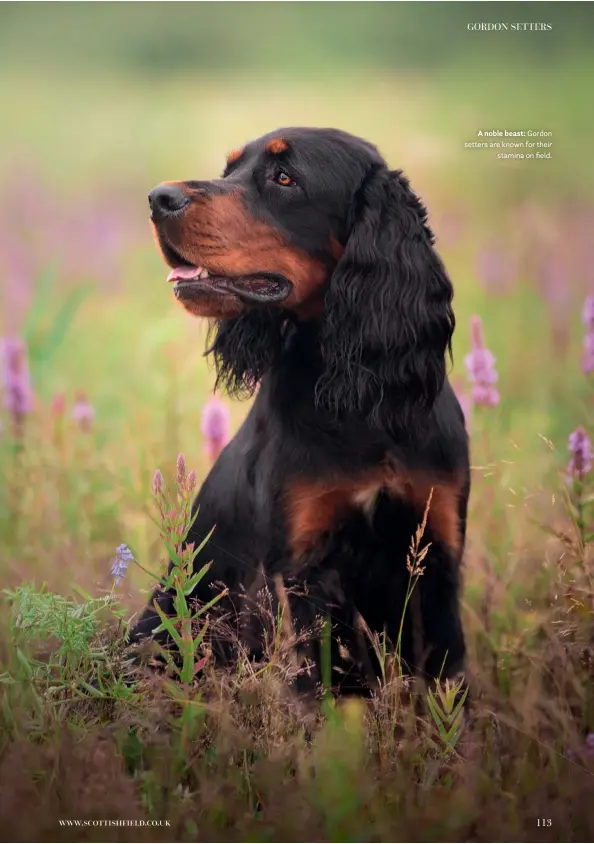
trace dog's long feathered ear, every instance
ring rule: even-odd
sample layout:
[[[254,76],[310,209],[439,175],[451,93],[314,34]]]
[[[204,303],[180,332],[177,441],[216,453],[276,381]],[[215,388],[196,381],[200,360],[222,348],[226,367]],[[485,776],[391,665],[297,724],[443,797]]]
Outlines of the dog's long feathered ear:
[[[433,236],[427,224],[427,212],[401,172],[379,167],[368,175],[354,198],[350,234],[343,253],[332,276],[325,300],[325,322],[322,335],[322,347],[325,369],[317,385],[317,402],[340,416],[346,413],[362,413],[373,426],[393,428],[395,418],[402,427],[421,424],[442,388],[446,373],[446,352],[451,352],[451,337],[455,322],[451,303],[454,289],[433,246]]]
[[[217,373],[216,386],[224,388],[229,394],[247,398],[253,394],[259,381],[265,373],[281,355],[283,338],[285,330],[284,322],[277,313],[262,309],[247,312],[235,318],[220,320],[212,327],[206,354],[213,354]]]

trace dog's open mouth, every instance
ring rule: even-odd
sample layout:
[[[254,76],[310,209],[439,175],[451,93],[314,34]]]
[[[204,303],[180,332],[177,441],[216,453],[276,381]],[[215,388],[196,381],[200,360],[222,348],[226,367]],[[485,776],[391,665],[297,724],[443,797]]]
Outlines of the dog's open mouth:
[[[289,296],[293,285],[288,279],[281,275],[273,273],[261,272],[233,277],[211,275],[205,268],[186,264],[174,267],[170,272],[167,280],[174,283],[174,293],[178,299],[195,299],[202,298],[206,294],[231,294],[244,301],[264,304],[269,303],[281,302]]]

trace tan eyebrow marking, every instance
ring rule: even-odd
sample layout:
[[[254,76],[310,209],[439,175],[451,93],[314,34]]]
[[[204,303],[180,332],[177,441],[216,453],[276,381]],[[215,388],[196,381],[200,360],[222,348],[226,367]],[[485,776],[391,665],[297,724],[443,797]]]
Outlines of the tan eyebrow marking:
[[[227,165],[233,164],[240,159],[244,152],[244,148],[235,148],[229,152],[226,159]]]
[[[283,139],[279,138],[273,138],[267,143],[265,147],[266,151],[275,154],[280,154],[288,149],[288,144]]]

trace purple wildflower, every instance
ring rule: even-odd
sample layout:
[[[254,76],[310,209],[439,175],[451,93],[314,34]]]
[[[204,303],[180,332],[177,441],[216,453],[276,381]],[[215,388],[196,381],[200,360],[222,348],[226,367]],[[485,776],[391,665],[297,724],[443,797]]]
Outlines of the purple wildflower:
[[[188,474],[186,480],[186,486],[189,492],[193,491],[196,485],[196,478],[197,480],[196,472],[193,468]]]
[[[134,562],[135,559],[131,551],[125,543],[116,548],[116,555],[111,568],[111,573],[115,580],[116,587],[118,586],[123,578],[126,574],[130,562]]]
[[[582,370],[586,375],[594,371],[594,296],[590,295],[585,300],[582,312],[582,321],[586,328],[586,333],[583,341]]]
[[[22,426],[26,415],[33,411],[33,394],[31,386],[27,358],[27,351],[24,342],[18,339],[6,339],[0,344],[0,352],[2,359],[2,372],[4,395],[4,406],[13,421],[14,429],[17,436],[22,432]]]
[[[581,481],[584,477],[592,468],[594,457],[591,441],[583,427],[580,426],[570,435],[568,445],[571,457],[568,467],[568,480],[570,481],[576,478]]]
[[[471,396],[473,403],[479,405],[493,406],[497,405],[500,399],[499,392],[493,385],[498,381],[498,375],[495,367],[496,357],[485,347],[482,320],[476,315],[471,318],[471,334],[472,342],[471,351],[465,358],[469,379],[472,385]]]
[[[77,394],[76,399],[72,413],[72,417],[75,422],[79,424],[80,428],[84,431],[89,431],[95,416],[95,410],[88,400],[84,392],[80,391]]]
[[[158,468],[154,473],[152,487],[153,495],[158,496],[162,492],[164,484],[164,480],[161,472]]]
[[[229,411],[225,404],[217,397],[215,395],[205,403],[202,411],[201,430],[205,440],[205,450],[211,462],[214,462],[230,439],[230,416]]]
[[[186,477],[187,471],[186,463],[184,454],[179,452],[176,464],[176,482],[179,486],[183,486]]]

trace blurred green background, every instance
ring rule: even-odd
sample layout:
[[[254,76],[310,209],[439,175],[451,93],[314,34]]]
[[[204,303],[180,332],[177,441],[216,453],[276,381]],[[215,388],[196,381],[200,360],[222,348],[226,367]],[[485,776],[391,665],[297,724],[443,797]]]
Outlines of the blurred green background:
[[[439,249],[454,281],[457,320],[453,381],[462,396],[468,391],[463,359],[469,347],[469,318],[481,315],[488,344],[497,357],[502,403],[471,420],[475,464],[496,466],[497,500],[475,497],[474,542],[481,541],[480,508],[497,506],[510,522],[499,521],[503,556],[526,538],[526,507],[512,511],[517,495],[532,498],[563,464],[568,432],[588,420],[589,382],[580,370],[582,301],[594,287],[594,181],[592,96],[594,8],[588,3],[336,3],[4,3],[0,5],[0,252],[2,335],[25,338],[36,398],[20,495],[5,494],[1,512],[3,564],[16,577],[28,571],[62,583],[73,580],[109,585],[108,560],[116,544],[127,541],[150,559],[156,535],[148,517],[150,478],[155,467],[171,468],[180,449],[202,475],[207,467],[199,436],[200,412],[214,380],[202,356],[206,327],[174,306],[148,227],[146,193],[160,180],[217,177],[229,150],[272,129],[288,125],[335,126],[373,140],[393,167],[402,167],[428,206]],[[479,129],[543,129],[554,133],[551,160],[497,160],[494,150],[464,149]],[[69,428],[58,443],[55,398],[64,394],[68,421],[76,391],[83,389],[96,412],[92,435]],[[468,22],[551,22],[549,32],[468,32]],[[233,425],[242,419],[247,405],[232,403]],[[5,477],[14,475],[5,452]]]

